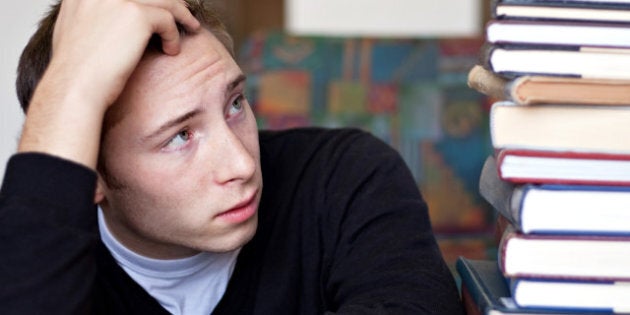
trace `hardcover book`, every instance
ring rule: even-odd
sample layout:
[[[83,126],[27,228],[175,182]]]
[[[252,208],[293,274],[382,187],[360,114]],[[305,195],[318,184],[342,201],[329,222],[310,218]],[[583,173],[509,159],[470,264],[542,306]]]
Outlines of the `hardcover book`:
[[[598,281],[630,281],[630,236],[599,236],[577,235],[544,235],[524,234],[516,231],[508,226],[499,245],[498,259],[500,268],[505,276],[515,278],[533,278]]]
[[[601,185],[615,185],[630,186],[630,155],[624,154],[607,154],[558,151],[504,149],[497,152],[497,160],[499,177],[504,180],[516,183],[582,184]]]
[[[548,4],[546,5],[567,6],[575,6],[598,7],[617,7],[622,8],[626,6],[630,5],[630,0],[493,0],[494,5],[501,3],[509,4],[530,5],[541,5]]]
[[[524,308],[547,309],[563,309],[569,311],[596,311],[617,314],[626,314],[630,312],[630,299],[627,298],[630,294],[630,284],[626,282],[600,281],[553,281],[541,279],[535,279],[519,278],[514,280],[510,287],[513,298],[516,304],[520,307]]]
[[[543,310],[518,308],[511,297],[509,288],[505,279],[499,269],[496,261],[488,260],[476,260],[460,257],[456,263],[456,269],[461,278],[461,283],[462,299],[467,315],[491,315],[514,314],[561,314],[568,315],[577,313],[555,310]],[[582,312],[578,314],[593,314],[595,313]]]
[[[482,59],[485,67],[502,76],[510,78],[526,75],[539,75],[573,77],[600,79],[630,79],[630,50],[617,48],[605,48],[581,46],[579,47],[559,46],[515,45],[486,45],[482,51]]]
[[[504,1],[495,1],[492,12],[494,17],[498,19],[522,19],[555,20],[588,21],[615,22],[623,23],[630,20],[630,10],[628,10],[629,4],[625,1],[540,1],[529,1],[525,0],[517,1]]]
[[[592,79],[565,77],[537,76],[521,76],[511,80],[506,79],[486,69],[480,65],[476,65],[469,71],[468,82],[469,87],[496,99],[509,100],[521,105],[542,104],[615,105],[630,105],[630,80]]]
[[[480,194],[505,218],[517,229],[526,234],[557,234],[630,235],[630,210],[630,187],[616,186],[560,185],[539,185],[528,183],[520,185],[516,185],[499,178],[495,158],[489,155],[485,163],[480,177],[479,188]]]
[[[624,24],[596,23],[586,22],[568,22],[548,21],[526,20],[491,20],[486,27],[486,37],[488,42],[496,44],[523,44],[546,45],[583,46],[626,48],[630,47],[630,41],[627,40],[630,36],[630,24]]]
[[[495,149],[515,149],[566,152],[576,152],[602,154],[618,154],[622,155],[630,153],[630,143],[623,135],[630,135],[630,107],[624,106],[579,106],[546,104],[526,106],[520,106],[510,101],[502,101],[493,103],[490,112],[490,132],[492,144]]]

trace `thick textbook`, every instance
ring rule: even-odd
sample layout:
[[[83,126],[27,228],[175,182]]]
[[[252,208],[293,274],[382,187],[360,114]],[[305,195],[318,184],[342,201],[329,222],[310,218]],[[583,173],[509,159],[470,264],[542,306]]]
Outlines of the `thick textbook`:
[[[590,47],[583,46],[577,47],[561,46],[515,45],[497,45],[489,44],[483,48],[481,56],[485,67],[507,78],[513,78],[524,75],[540,75],[574,77],[601,79],[630,79],[630,50],[626,49]]]
[[[528,183],[517,185],[501,179],[498,174],[496,162],[494,156],[489,156],[484,163],[479,182],[479,189],[481,196],[518,230],[527,234],[581,234],[604,235],[630,235],[630,187],[616,186],[559,185],[548,184],[540,185]]]
[[[475,65],[468,73],[468,86],[488,96],[502,100],[509,100],[521,105],[538,104],[553,104],[624,105],[630,105],[630,80],[590,79],[567,77],[535,76],[526,75],[509,80],[498,75],[480,65]]]
[[[611,185],[630,186],[630,155],[614,154],[586,153],[579,152],[535,150],[504,149],[497,152],[497,160],[499,177],[504,180],[516,183],[561,184],[604,185]]]
[[[492,13],[496,19],[522,19],[578,21],[611,22],[623,23],[630,20],[629,2],[625,1],[561,1],[557,0],[545,1],[544,0],[534,1],[523,0],[517,1],[503,1],[499,0],[494,2]]]
[[[570,311],[596,311],[617,314],[626,314],[630,313],[630,282],[600,281],[572,281],[518,278],[513,281],[510,287],[511,293],[516,304],[520,307],[525,308],[548,309],[562,309]]]
[[[630,236],[599,236],[577,235],[546,235],[524,234],[517,231],[508,226],[504,233],[499,246],[498,257],[499,265],[504,275],[513,278],[533,278],[598,281],[630,281]]]
[[[498,3],[512,4],[527,5],[544,5],[569,6],[602,7],[624,8],[630,5],[630,0],[493,0],[491,5],[495,5]]]
[[[514,149],[605,154],[630,154],[630,142],[625,135],[630,135],[630,106],[613,106],[563,105],[545,104],[526,106],[521,106],[509,101],[494,102],[490,110],[490,132],[492,144],[495,149]]]
[[[576,313],[550,310],[546,311],[533,309],[526,309],[517,307],[511,297],[509,288],[506,280],[501,273],[499,269],[496,261],[486,260],[474,260],[463,257],[459,257],[456,263],[456,269],[462,280],[461,289],[464,306],[468,315],[536,314],[563,314],[567,315]],[[582,314],[593,314],[584,311]]]
[[[544,21],[530,20],[490,20],[486,26],[486,37],[488,42],[496,44],[523,44],[546,45],[575,46],[583,46],[623,48],[630,48],[630,41],[627,40],[630,36],[630,24],[613,24],[605,23]]]

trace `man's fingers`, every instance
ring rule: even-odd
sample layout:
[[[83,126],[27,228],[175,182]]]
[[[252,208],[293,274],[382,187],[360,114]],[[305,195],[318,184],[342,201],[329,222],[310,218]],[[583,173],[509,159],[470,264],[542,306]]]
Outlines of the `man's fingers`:
[[[183,7],[179,5],[174,9],[178,12],[174,12],[177,21],[185,27],[189,31],[193,32],[198,30],[201,25],[199,21],[193,16],[188,7],[187,3],[183,0],[177,0],[183,4]]]
[[[179,53],[180,49],[180,35],[176,25],[174,17],[168,12],[160,8],[151,7],[147,7],[148,10],[154,11],[149,15],[152,19],[151,24],[155,34],[157,34],[162,39],[162,48],[163,52],[169,55],[175,55]]]
[[[158,7],[163,9],[171,13],[176,21],[185,27],[189,31],[193,32],[199,29],[200,23],[192,14],[188,8],[187,2],[183,0],[134,0],[138,3],[150,6]]]
[[[155,34],[159,35],[162,41],[162,46],[163,52],[169,55],[175,55],[179,53],[180,49],[180,36],[176,22],[180,23],[189,31],[195,31],[200,27],[200,23],[192,14],[188,8],[185,1],[181,0],[135,0],[136,3],[142,5],[145,11],[146,15],[150,20],[149,22]]]

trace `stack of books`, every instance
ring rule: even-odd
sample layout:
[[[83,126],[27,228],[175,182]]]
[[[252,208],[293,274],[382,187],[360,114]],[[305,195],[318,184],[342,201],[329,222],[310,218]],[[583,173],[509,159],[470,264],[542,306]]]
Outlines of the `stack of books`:
[[[487,40],[481,64],[471,69],[468,80],[471,87],[496,99],[490,110],[490,130],[494,154],[487,159],[480,177],[480,193],[498,212],[498,261],[477,261],[460,257],[456,267],[462,279],[462,296],[470,314],[611,314],[630,313],[630,138],[630,82],[630,0],[494,0],[492,20],[486,25]]]

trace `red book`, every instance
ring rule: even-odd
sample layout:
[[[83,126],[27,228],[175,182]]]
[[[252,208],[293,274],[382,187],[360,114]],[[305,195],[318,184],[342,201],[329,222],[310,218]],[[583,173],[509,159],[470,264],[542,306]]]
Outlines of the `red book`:
[[[514,183],[567,184],[605,185],[630,186],[630,154],[587,153],[585,152],[567,151],[503,149],[497,151],[497,171],[501,179]]]

